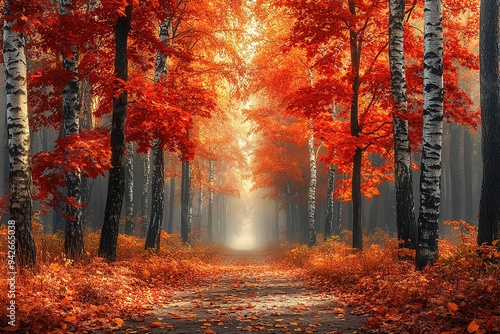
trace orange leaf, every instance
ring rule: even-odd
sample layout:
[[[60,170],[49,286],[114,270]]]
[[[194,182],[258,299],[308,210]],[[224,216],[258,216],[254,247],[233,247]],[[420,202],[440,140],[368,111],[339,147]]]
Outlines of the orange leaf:
[[[78,323],[77,322],[76,316],[68,316],[64,318],[64,321],[67,322],[74,324]]]
[[[124,325],[124,321],[120,318],[116,317],[118,318],[114,318],[114,322],[119,326],[123,326]]]
[[[155,322],[151,322],[148,326],[151,328],[159,328],[163,326],[163,324],[161,322],[157,321]]]
[[[205,332],[205,334],[215,334],[215,332],[211,329],[207,329]]]
[[[458,308],[457,304],[451,302],[447,304],[448,308],[448,309],[450,313],[455,314],[456,310],[457,312],[459,308]]]
[[[479,324],[478,324],[476,319],[474,319],[469,325],[467,329],[468,333],[472,333],[476,332],[479,328],[480,327]]]

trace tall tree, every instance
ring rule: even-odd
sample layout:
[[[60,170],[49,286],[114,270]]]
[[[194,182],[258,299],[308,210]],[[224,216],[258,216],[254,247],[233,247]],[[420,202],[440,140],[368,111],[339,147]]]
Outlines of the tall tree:
[[[417,229],[414,208],[411,163],[411,157],[408,121],[405,117],[407,113],[407,102],[404,47],[404,34],[405,0],[389,0],[390,9],[389,16],[389,57],[391,73],[391,85],[395,111],[393,115],[394,123],[394,147],[396,198],[396,219],[398,234],[398,239],[404,242],[399,244],[402,247],[415,249],[417,240]]]
[[[15,222],[16,262],[20,267],[34,267],[36,263],[36,251],[32,231],[33,207],[30,150],[30,134],[27,99],[28,95],[27,82],[26,36],[19,27],[23,27],[23,1],[6,0],[4,7],[3,48],[3,54],[6,71],[6,105],[9,159],[10,201],[10,219]]]
[[[334,211],[335,213],[335,199],[333,195],[335,183],[335,166],[331,164],[328,168],[327,191],[326,215],[324,238],[325,241],[333,235],[333,230],[335,218]]]
[[[62,109],[63,121],[62,133],[63,137],[74,136],[79,136],[80,130],[80,102],[78,70],[78,61],[79,55],[78,48],[74,45],[67,45],[62,55],[63,70],[67,71],[71,77],[69,81],[65,85],[63,89],[63,105]],[[73,259],[78,259],[84,254],[82,210],[81,175],[79,172],[68,172],[66,176],[67,190],[66,195],[71,201],[66,206],[66,230],[64,247],[66,255]],[[63,18],[63,30],[65,27],[65,22],[71,18],[73,4],[73,0],[60,0],[60,11]]]
[[[420,206],[418,222],[418,241],[416,261],[417,268],[422,269],[427,265],[431,265],[438,259],[438,236],[441,184],[441,162],[443,127],[443,40],[442,13],[442,0],[425,0],[424,7],[424,97],[422,153],[420,187]]]
[[[142,191],[141,196],[141,236],[144,237],[146,236],[148,223],[149,211],[149,197],[150,175],[150,151],[142,154],[143,164],[143,171],[144,175]]]
[[[351,26],[349,30],[350,49],[351,59],[351,70],[353,78],[352,85],[352,96],[350,114],[350,122],[351,136],[356,137],[360,136],[361,130],[359,123],[359,101],[360,77],[360,60],[362,48],[362,39],[359,31],[356,31],[354,26]],[[360,250],[363,248],[362,235],[362,224],[361,215],[362,211],[361,190],[361,168],[363,151],[362,147],[357,146],[353,157],[352,180],[352,187],[353,219],[352,227],[353,235],[353,247]],[[350,0],[349,5],[350,12],[354,17],[356,14],[356,5],[354,1]]]
[[[482,0],[480,7],[480,86],[482,118],[482,150],[483,172],[479,213],[478,244],[489,243],[500,238],[500,156],[498,152],[500,145],[500,83],[498,66],[500,61],[499,46],[499,1],[490,1]]]
[[[164,182],[164,152],[162,143],[159,139],[155,139],[153,143],[153,167],[152,204],[150,221],[147,235],[145,248],[155,248],[159,251],[160,243],[160,234],[164,211],[164,193],[165,189]],[[168,55],[162,52],[158,52],[156,58],[156,64],[154,81],[157,83],[168,73]],[[160,25],[159,38],[161,43],[168,45],[172,37],[170,32],[172,19],[172,14],[167,12],[165,19]]]
[[[312,120],[310,121],[311,127],[310,132],[310,136],[308,140],[309,165],[310,173],[310,178],[308,192],[308,244],[310,246],[316,245],[316,234],[315,219],[316,207],[315,209],[316,195],[317,174],[316,169],[316,157],[314,145],[314,133],[312,127]]]
[[[191,221],[192,214],[191,198],[192,194],[191,173],[191,163],[187,160],[183,160],[182,163],[181,188],[181,238],[183,243],[190,243]]]
[[[104,222],[101,233],[98,254],[102,257],[111,262],[116,260],[116,251],[120,218],[125,188],[125,175],[124,162],[125,140],[125,124],[128,96],[127,91],[122,84],[128,80],[128,67],[127,44],[131,21],[132,11],[132,4],[128,3],[123,13],[118,13],[118,17],[115,29],[115,75],[116,73],[115,89],[118,95],[113,98],[112,126],[111,133],[111,145],[112,155],[111,162],[112,166],[109,172],[108,190],[106,202]]]

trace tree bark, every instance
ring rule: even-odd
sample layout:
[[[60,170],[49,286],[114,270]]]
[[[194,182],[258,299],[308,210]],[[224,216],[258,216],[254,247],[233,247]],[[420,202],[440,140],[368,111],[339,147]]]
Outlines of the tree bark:
[[[360,39],[357,32],[351,26],[350,34],[351,70],[353,74],[352,90],[353,94],[351,105],[350,121],[351,135],[355,137],[359,137],[360,129],[358,117],[359,109],[360,67],[360,59],[362,47],[362,39]],[[361,217],[362,213],[361,190],[361,165],[363,152],[361,147],[357,147],[354,154],[353,159],[352,190],[353,216],[353,248],[360,250],[363,248],[362,239],[362,224]],[[352,15],[356,15],[355,1],[349,0],[349,8]]]
[[[125,166],[125,183],[126,187],[125,206],[126,217],[125,220],[125,235],[132,235],[134,228],[133,222],[134,204],[134,168],[133,149],[133,145],[130,141],[126,143]]]
[[[26,36],[22,33],[12,29],[17,22],[17,18],[24,13],[11,10],[11,0],[6,0],[4,8],[3,54],[6,73],[6,105],[9,159],[10,201],[10,220],[15,224],[8,227],[14,226],[16,251],[15,263],[21,267],[32,268],[36,265],[36,250],[32,232],[33,205],[32,200],[32,189],[29,121],[27,99],[28,94],[27,81]]]
[[[308,191],[308,241],[308,245],[312,246],[316,244],[315,212],[316,212],[315,202],[316,192],[317,176],[316,163],[316,159],[314,147],[314,136],[313,131],[314,130],[310,129],[310,136],[308,142],[309,163],[310,171],[310,179]],[[311,119],[310,123],[312,123]],[[312,124],[310,125],[312,128]]]
[[[199,188],[198,207],[198,219],[197,224],[198,232],[200,235],[201,238],[202,223],[203,217],[203,209],[204,193],[204,189],[202,184],[201,183]]]
[[[66,208],[66,229],[64,249],[66,255],[71,259],[76,260],[82,257],[84,253],[83,233],[82,210],[81,175],[79,172],[68,172],[65,177],[67,185],[66,197],[72,199],[73,203],[67,203]],[[80,109],[80,104],[78,70],[78,62],[79,54],[76,46],[70,46],[71,53],[63,52],[62,57],[62,66],[64,70],[70,72],[73,76],[69,82],[64,85],[62,98],[63,104],[62,108],[63,124],[63,137],[74,135],[78,136],[80,132],[80,123],[79,119]],[[71,13],[72,0],[60,0],[60,9],[61,15],[67,15]]]
[[[209,160],[209,192],[208,215],[208,221],[207,225],[208,233],[208,242],[213,242],[213,220],[214,198],[214,190],[213,192],[215,173],[215,164],[213,160]]]
[[[427,265],[431,265],[438,259],[438,228],[440,208],[441,176],[441,163],[443,128],[443,40],[442,17],[442,0],[425,0],[424,17],[424,97],[422,154],[420,188],[420,206],[418,224],[418,242],[416,262],[417,268],[422,269]]]
[[[173,220],[174,214],[175,194],[175,186],[176,182],[175,181],[175,177],[171,177],[170,180],[170,184],[169,205],[167,233],[172,235],[173,231]]]
[[[464,175],[465,213],[464,217],[467,222],[471,224],[474,220],[473,205],[474,201],[473,190],[473,179],[474,171],[472,166],[473,158],[473,139],[471,134],[467,128],[463,126],[464,136]]]
[[[98,254],[109,262],[116,261],[116,251],[120,218],[125,188],[124,149],[125,151],[125,124],[127,104],[127,92],[124,88],[118,97],[113,98],[112,128],[111,131],[111,145],[112,153],[111,164],[112,166],[109,172],[108,190],[106,202],[104,222],[101,233]],[[119,80],[128,81],[128,75],[127,43],[130,26],[132,10],[132,6],[128,5],[125,10],[125,16],[119,16],[117,22],[115,29],[115,72],[117,80],[115,89],[120,90]]]
[[[335,199],[333,195],[335,183],[335,165],[330,165],[328,169],[327,193],[326,214],[325,228],[324,237],[324,241],[327,241],[333,234],[335,215],[334,217]]]
[[[190,235],[192,211],[190,203],[191,201],[191,173],[190,162],[184,159],[182,162],[181,193],[181,238],[183,243],[190,243]]]
[[[410,144],[409,136],[408,121],[403,118],[407,111],[407,102],[404,45],[404,26],[405,4],[405,0],[390,0],[389,31],[390,42],[389,45],[389,53],[391,73],[391,85],[395,111],[393,115],[394,129],[395,180],[396,192],[396,221],[398,233],[398,239],[401,240],[400,247],[415,249],[417,240],[417,229],[414,209]]]
[[[148,221],[149,221],[148,217],[149,209],[149,190],[151,170],[150,165],[151,161],[150,156],[150,150],[148,152],[142,155],[143,161],[144,181],[142,189],[141,200],[141,237],[145,237],[147,233]]]
[[[153,169],[152,192],[152,211],[145,245],[145,249],[156,249],[158,252],[160,248],[160,235],[163,218],[164,208],[164,152],[159,143],[159,139],[155,139],[153,145]]]
[[[498,152],[500,145],[500,85],[498,65],[499,61],[499,2],[482,0],[480,10],[480,84],[482,119],[482,150],[483,172],[479,213],[478,244],[486,243],[490,244],[495,240],[500,239],[500,156]],[[500,250],[500,241],[497,245]]]
[[[450,163],[451,185],[451,189],[450,193],[451,199],[451,220],[459,220],[464,218],[464,204],[463,197],[464,192],[463,187],[463,182],[462,161],[461,154],[463,154],[462,146],[463,136],[462,125],[456,124],[450,124],[451,128]]]

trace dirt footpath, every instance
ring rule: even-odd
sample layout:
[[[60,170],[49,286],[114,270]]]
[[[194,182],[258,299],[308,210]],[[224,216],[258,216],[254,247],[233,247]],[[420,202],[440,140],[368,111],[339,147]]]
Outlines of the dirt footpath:
[[[154,310],[152,316],[136,322],[126,322],[124,328],[120,333],[163,333],[167,332],[178,333],[240,333],[244,332],[277,333],[363,333],[359,329],[367,318],[349,314],[350,310],[346,308],[333,296],[324,294],[316,290],[303,280],[300,272],[279,267],[274,263],[266,251],[234,251],[225,254],[216,272],[197,286],[174,294],[172,302],[165,306]]]

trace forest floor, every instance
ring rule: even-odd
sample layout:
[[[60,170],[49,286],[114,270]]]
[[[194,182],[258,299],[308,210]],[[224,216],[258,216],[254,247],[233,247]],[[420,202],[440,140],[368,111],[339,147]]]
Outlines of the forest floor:
[[[300,270],[286,267],[276,261],[270,252],[265,250],[250,251],[236,250],[226,250],[220,254],[220,260],[213,264],[214,270],[194,286],[174,293],[170,301],[162,307],[153,310],[152,315],[132,321],[126,321],[119,333],[162,333],[168,331],[175,333],[235,333],[248,332],[271,333],[362,333],[361,329],[367,317],[349,314],[351,310],[334,296],[319,289],[306,280],[306,275]]]

